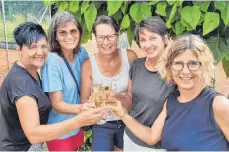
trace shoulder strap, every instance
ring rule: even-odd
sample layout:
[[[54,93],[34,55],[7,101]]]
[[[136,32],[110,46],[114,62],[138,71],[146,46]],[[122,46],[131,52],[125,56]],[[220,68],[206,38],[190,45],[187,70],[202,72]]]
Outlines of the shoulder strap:
[[[75,76],[67,60],[63,55],[62,57],[67,67],[75,82],[79,95],[80,95],[80,91],[79,88],[76,77]]]

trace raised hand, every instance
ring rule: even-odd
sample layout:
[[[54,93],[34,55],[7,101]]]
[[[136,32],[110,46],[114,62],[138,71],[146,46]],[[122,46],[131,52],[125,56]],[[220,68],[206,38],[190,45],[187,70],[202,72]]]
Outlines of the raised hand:
[[[82,126],[87,126],[95,124],[101,119],[104,113],[104,109],[107,107],[101,107],[99,108],[91,108],[85,111],[82,111],[81,113],[77,115],[77,119],[79,120],[79,124],[80,122]]]
[[[121,119],[122,119],[127,112],[128,111],[124,108],[119,100],[113,100],[115,103],[111,105],[112,104],[108,105],[107,104],[107,108],[112,110],[115,115]],[[114,105],[116,106],[113,106]]]

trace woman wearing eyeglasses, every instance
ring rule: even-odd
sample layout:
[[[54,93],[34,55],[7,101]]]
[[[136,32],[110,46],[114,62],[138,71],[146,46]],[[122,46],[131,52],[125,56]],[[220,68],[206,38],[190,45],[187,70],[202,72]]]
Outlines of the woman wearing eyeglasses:
[[[141,140],[151,145],[155,144],[161,140],[163,148],[170,151],[228,151],[229,149],[229,101],[226,97],[221,95],[211,88],[214,77],[214,71],[213,56],[208,47],[200,37],[196,35],[185,35],[175,39],[168,48],[160,60],[158,67],[162,78],[177,85],[178,89],[168,97],[162,111],[151,127],[146,126],[141,124],[127,114],[119,102],[118,107],[111,107],[119,117],[121,117],[126,126]]]
[[[145,57],[136,59],[131,66],[129,72],[130,78],[128,87],[128,91],[127,95],[122,97],[118,96],[118,100],[124,101],[132,103],[131,107],[129,109],[129,114],[135,119],[142,124],[147,126],[151,126],[154,122],[160,113],[162,109],[166,99],[170,93],[174,91],[174,85],[169,85],[163,80],[158,72],[157,64],[159,59],[165,50],[168,42],[168,34],[165,22],[161,18],[156,16],[151,17],[147,18],[139,23],[136,28],[136,37],[137,41],[140,45],[141,50],[145,55]],[[138,138],[134,134],[127,126],[124,132],[124,151],[149,151],[153,149],[163,149],[160,142],[153,145],[149,145]]]
[[[83,103],[87,102],[88,97],[91,95],[91,86],[94,84],[99,84],[108,85],[117,93],[126,93],[128,85],[129,77],[129,73],[128,75],[130,65],[136,57],[136,55],[133,51],[129,50],[121,49],[117,48],[119,29],[119,27],[116,20],[112,17],[102,15],[98,17],[93,26],[93,32],[95,36],[98,49],[99,50],[97,54],[93,55],[83,63],[82,68],[82,72],[81,98],[81,102]],[[94,125],[92,131],[92,151],[113,151],[115,146],[117,151],[123,149],[123,135],[124,127],[123,122],[116,118],[112,117],[107,117],[105,124],[101,125]],[[123,106],[127,108],[130,106],[130,102],[122,102]]]
[[[49,124],[54,124],[71,118],[75,116],[81,112],[80,95],[80,86],[81,82],[80,74],[82,62],[89,57],[84,47],[80,46],[81,42],[82,34],[82,28],[80,24],[73,15],[68,12],[64,11],[60,11],[55,14],[52,19],[49,29],[48,35],[48,39],[51,51],[48,55],[47,60],[41,72],[43,85],[43,91],[48,93],[51,100],[52,106],[48,121]],[[84,143],[84,132],[80,128],[62,136],[55,140],[48,142],[47,143],[49,150],[54,151],[62,150],[65,151],[73,151]]]

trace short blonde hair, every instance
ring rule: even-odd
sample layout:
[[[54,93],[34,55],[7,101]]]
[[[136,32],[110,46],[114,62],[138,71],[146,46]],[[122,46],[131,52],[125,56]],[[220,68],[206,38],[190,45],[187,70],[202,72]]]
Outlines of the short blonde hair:
[[[169,82],[173,82],[172,75],[171,64],[176,56],[188,50],[192,51],[196,56],[199,62],[201,62],[201,68],[202,78],[205,86],[213,86],[214,76],[215,71],[214,60],[213,55],[209,48],[205,42],[200,36],[191,34],[186,34],[176,38],[169,43],[166,49],[166,50],[160,59],[158,65],[159,72],[162,78]]]

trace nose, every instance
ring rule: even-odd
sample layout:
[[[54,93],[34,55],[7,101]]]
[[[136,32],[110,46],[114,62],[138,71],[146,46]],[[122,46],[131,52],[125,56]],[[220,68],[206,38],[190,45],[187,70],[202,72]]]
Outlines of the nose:
[[[190,71],[187,65],[188,64],[184,64],[184,66],[182,70],[180,71],[183,73],[190,73]]]
[[[153,42],[148,40],[148,41],[145,42],[145,48],[148,49],[152,47],[153,43]]]
[[[72,33],[67,33],[66,37],[65,37],[68,41],[68,39],[72,39],[74,37],[70,34]]]
[[[107,37],[105,37],[103,43],[104,45],[105,43],[105,45],[109,43],[109,40],[108,42]]]
[[[41,55],[43,55],[44,54],[46,50],[41,47],[39,47],[36,52],[36,54]]]

